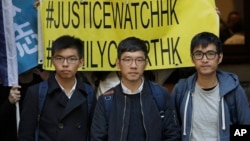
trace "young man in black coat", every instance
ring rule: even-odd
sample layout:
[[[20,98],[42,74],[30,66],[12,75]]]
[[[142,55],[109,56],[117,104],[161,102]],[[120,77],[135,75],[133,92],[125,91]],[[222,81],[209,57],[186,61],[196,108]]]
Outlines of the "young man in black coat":
[[[148,62],[147,48],[144,41],[135,37],[129,37],[120,42],[118,46],[116,66],[120,69],[121,75],[121,82],[116,86],[99,97],[95,111],[91,128],[91,141],[173,141],[180,140],[180,131],[175,114],[175,110],[172,104],[168,91],[162,87],[145,79],[143,75]],[[154,98],[153,93],[158,93],[165,102],[163,105],[165,111],[161,118],[157,104],[158,104]],[[106,105],[109,100],[113,100],[108,110]],[[112,99],[108,99],[108,95],[112,95]],[[154,92],[151,87],[157,88]]]
[[[64,35],[55,40],[52,45],[52,56],[51,61],[55,68],[55,73],[51,73],[47,81],[48,87],[46,96],[41,115],[38,120],[39,110],[38,112],[39,98],[39,84],[31,86],[27,91],[23,106],[19,130],[19,141],[33,141],[38,139],[40,141],[87,141],[89,137],[89,132],[92,116],[92,112],[94,108],[96,100],[92,88],[87,90],[81,79],[76,75],[78,69],[83,66],[83,44],[81,40],[72,36]],[[39,133],[35,132],[39,124]]]

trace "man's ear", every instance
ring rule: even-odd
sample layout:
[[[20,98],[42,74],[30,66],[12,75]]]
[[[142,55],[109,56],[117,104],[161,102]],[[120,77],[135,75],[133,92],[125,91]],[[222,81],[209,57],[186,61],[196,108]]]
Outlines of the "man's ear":
[[[79,64],[78,68],[82,68],[82,67],[84,64],[84,59],[82,58],[80,59],[79,60]]]
[[[220,53],[219,56],[218,60],[219,58],[218,63],[219,64],[222,62],[223,58],[223,53]]]
[[[146,59],[145,66],[144,70],[145,69],[146,69],[148,65],[148,59]]]
[[[119,70],[120,68],[120,60],[118,59],[116,59],[116,66]]]
[[[194,60],[192,55],[190,55],[191,60],[194,65]]]

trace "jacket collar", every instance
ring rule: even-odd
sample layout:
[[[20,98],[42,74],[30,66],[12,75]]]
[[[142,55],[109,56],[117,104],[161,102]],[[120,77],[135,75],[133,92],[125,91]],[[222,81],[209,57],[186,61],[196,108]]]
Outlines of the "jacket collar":
[[[48,94],[52,94],[56,91],[60,91],[61,89],[60,85],[58,83],[55,78],[55,72],[53,72],[48,79],[48,87],[49,85],[48,90]],[[83,87],[83,83],[81,79],[78,75],[76,75],[77,83],[75,89],[78,89],[81,93],[86,94],[87,94],[85,88]]]
[[[224,96],[225,95],[229,92],[236,88],[239,84],[239,81],[237,75],[219,70],[216,71],[219,83],[220,95],[220,96]],[[195,73],[188,78],[187,79],[187,84],[188,84],[187,86],[191,93],[194,91],[195,83],[196,85],[197,76],[197,72]]]

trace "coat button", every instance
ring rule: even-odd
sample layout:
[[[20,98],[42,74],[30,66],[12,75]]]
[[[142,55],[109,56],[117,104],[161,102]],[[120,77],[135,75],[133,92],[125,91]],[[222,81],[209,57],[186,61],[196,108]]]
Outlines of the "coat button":
[[[80,129],[81,127],[81,123],[76,123],[76,127]]]
[[[64,128],[64,124],[63,123],[59,123],[58,126],[58,128],[63,129]]]

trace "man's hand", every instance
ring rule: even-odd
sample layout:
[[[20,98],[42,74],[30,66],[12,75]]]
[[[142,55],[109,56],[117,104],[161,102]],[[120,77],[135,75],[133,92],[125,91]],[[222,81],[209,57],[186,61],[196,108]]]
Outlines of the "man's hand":
[[[22,87],[19,85],[15,85],[11,87],[13,88],[10,89],[9,97],[8,98],[11,104],[15,104],[17,102],[21,99],[21,95],[19,89],[20,88]]]

